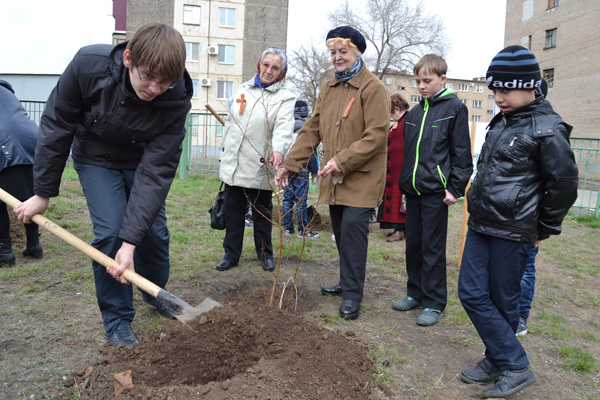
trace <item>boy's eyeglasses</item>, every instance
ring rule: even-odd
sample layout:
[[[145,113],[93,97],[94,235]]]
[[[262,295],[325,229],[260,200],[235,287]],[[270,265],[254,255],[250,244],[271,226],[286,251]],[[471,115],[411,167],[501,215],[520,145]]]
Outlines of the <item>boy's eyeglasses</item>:
[[[162,90],[169,89],[173,89],[176,85],[176,81],[170,83],[166,82],[163,82],[143,76],[141,72],[137,66],[136,65],[136,70],[137,70],[140,81],[145,82],[149,84],[153,83],[159,86]]]

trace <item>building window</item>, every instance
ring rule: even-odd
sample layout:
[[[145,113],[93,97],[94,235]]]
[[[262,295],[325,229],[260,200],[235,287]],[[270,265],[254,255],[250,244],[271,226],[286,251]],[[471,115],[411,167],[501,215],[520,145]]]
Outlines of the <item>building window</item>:
[[[481,122],[481,116],[479,115],[472,115],[472,121],[475,122]]]
[[[200,25],[201,18],[200,14],[201,6],[185,5],[183,7],[183,23],[185,24],[189,24]]]
[[[391,86],[392,82],[392,78],[390,77],[382,77],[382,83],[386,86]]]
[[[236,10],[231,8],[219,8],[219,26],[224,27],[231,27],[231,28],[235,27],[235,14]]]
[[[492,99],[495,97],[492,95],[488,95],[488,99]]]
[[[460,83],[459,86],[458,90],[460,91],[464,91],[467,92],[468,90],[469,85],[465,83]]]
[[[192,79],[193,88],[193,92],[192,97],[194,98],[198,98],[198,89],[199,81],[196,79]]]
[[[397,90],[406,90],[405,86],[398,85],[397,88]]]
[[[234,51],[235,47],[232,45],[218,45],[218,63],[234,64]]]
[[[416,95],[411,95],[411,103],[419,103],[419,102],[421,98],[420,96]]]
[[[487,113],[488,114],[493,114],[493,110],[489,110],[488,108]]]
[[[411,86],[413,87],[417,87],[416,80],[412,79],[414,80],[411,80]]]
[[[217,98],[220,99],[228,99],[232,97],[233,95],[233,81],[217,81]]]
[[[550,30],[546,30],[545,48],[552,48],[556,46],[557,29],[555,28]]]
[[[198,134],[199,129],[198,128],[200,123],[198,114],[192,114],[191,117],[191,133],[194,134]]]
[[[483,93],[484,89],[484,86],[482,85],[475,85],[474,90],[475,93]]]
[[[198,61],[199,59],[199,43],[195,43],[187,42],[185,43],[186,49],[186,61]]]
[[[550,9],[558,7],[559,3],[559,0],[548,0],[548,9]]]
[[[466,107],[467,105],[467,100],[465,99],[461,99],[461,101]]]
[[[482,108],[482,101],[480,100],[473,100],[473,108]]]
[[[543,77],[546,81],[548,88],[552,88],[553,87],[554,79],[554,70],[552,67],[551,69],[547,69],[543,70]]]
[[[454,86],[454,84],[449,82],[446,82],[444,85],[444,86],[446,89],[450,89],[453,90]]]

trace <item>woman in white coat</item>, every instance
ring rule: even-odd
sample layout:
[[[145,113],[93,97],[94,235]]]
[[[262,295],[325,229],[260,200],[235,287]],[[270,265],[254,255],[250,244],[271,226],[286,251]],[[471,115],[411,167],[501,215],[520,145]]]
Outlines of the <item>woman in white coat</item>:
[[[227,118],[221,149],[220,179],[225,183],[225,204],[226,232],[223,244],[225,255],[215,269],[224,271],[238,265],[243,245],[245,206],[250,201],[253,218],[254,238],[257,255],[264,270],[274,271],[273,252],[271,238],[272,192],[275,187],[274,179],[275,173],[290,145],[293,136],[295,96],[284,86],[284,80],[287,69],[287,57],[284,51],[275,47],[269,47],[263,53],[258,64],[258,73],[254,78],[242,84],[240,88],[231,101],[230,112]]]

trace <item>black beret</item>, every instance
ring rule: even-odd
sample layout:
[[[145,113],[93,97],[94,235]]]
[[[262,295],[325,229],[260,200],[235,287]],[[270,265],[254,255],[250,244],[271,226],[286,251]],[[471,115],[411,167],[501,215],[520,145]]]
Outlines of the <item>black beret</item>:
[[[340,26],[333,29],[328,32],[326,40],[337,37],[341,38],[350,39],[352,43],[356,46],[361,53],[364,53],[367,47],[366,42],[364,37],[359,31],[352,27],[348,26]]]

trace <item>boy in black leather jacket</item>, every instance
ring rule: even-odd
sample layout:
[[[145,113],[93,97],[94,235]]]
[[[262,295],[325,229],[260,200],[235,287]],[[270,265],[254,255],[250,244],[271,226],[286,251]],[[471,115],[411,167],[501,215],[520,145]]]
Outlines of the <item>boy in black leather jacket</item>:
[[[494,57],[486,74],[488,87],[494,92],[494,99],[501,111],[492,119],[478,162],[477,174],[467,195],[469,213],[468,232],[460,271],[458,291],[461,302],[485,345],[485,358],[473,368],[464,371],[459,375],[464,382],[478,384],[495,383],[493,387],[483,391],[482,397],[506,397],[535,382],[536,378],[528,368],[529,361],[523,348],[515,334],[519,321],[520,283],[530,251],[539,241],[560,233],[562,221],[577,197],[578,172],[569,140],[571,127],[562,121],[542,95],[536,96],[535,91],[542,83],[539,66],[532,52],[520,46],[509,46]]]
[[[113,258],[118,264],[107,269],[93,261],[97,299],[108,339],[111,345],[137,345],[138,341],[130,326],[135,314],[132,288],[121,275],[125,269],[133,269],[135,260],[135,271],[164,289],[169,277],[169,233],[166,222],[165,200],[177,168],[185,135],[185,119],[190,108],[193,89],[191,78],[185,70],[186,49],[183,39],[175,29],[165,24],[151,23],[138,29],[130,41],[113,46],[100,44],[82,47],[68,65],[51,94],[42,117],[34,162],[34,196],[14,209],[20,221],[27,223],[33,215],[45,213],[50,198],[58,195],[62,173],[71,148],[74,167],[78,174],[93,225],[95,238],[92,244],[96,249]],[[153,297],[143,293],[143,300],[156,308],[162,315],[172,317],[176,312]]]

